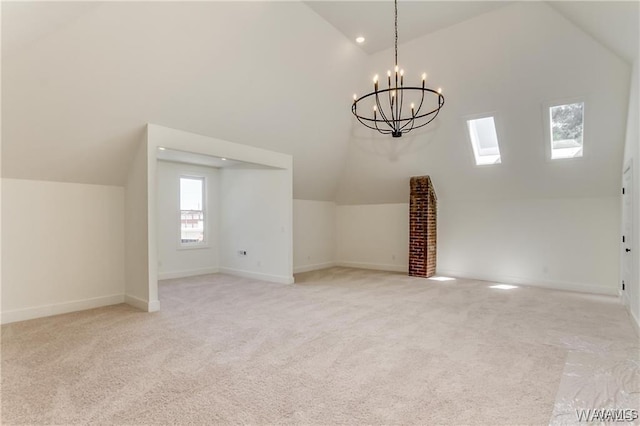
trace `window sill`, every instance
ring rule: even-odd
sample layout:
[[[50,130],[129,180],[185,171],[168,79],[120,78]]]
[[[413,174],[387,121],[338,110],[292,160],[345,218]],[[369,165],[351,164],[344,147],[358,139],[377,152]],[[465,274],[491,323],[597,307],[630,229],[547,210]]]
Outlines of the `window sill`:
[[[194,244],[190,245],[179,245],[176,250],[188,250],[205,249],[209,249],[211,245],[207,244]]]

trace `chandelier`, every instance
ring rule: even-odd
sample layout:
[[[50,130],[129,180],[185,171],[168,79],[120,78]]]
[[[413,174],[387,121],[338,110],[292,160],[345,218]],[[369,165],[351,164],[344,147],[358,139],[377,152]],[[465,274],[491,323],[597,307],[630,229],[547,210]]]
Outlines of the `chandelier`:
[[[444,104],[444,97],[441,89],[433,90],[425,86],[427,75],[423,72],[421,86],[404,86],[404,70],[398,68],[398,25],[397,0],[395,0],[395,59],[394,76],[391,71],[387,71],[387,89],[379,88],[379,79],[377,74],[373,79],[374,91],[358,97],[354,93],[352,108],[352,114],[365,126],[384,134],[390,134],[396,138],[415,129],[425,126],[435,119]],[[363,105],[369,102],[373,103],[371,109]]]

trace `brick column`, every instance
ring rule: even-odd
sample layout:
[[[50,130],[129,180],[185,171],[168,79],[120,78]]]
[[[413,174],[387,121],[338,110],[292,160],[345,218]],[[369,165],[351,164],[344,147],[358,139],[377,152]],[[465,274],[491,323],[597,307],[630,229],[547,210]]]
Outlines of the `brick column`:
[[[409,251],[409,276],[428,277],[435,275],[436,265],[436,246],[437,242],[436,235],[437,200],[430,177],[428,176],[422,176],[418,177],[412,177],[410,183],[411,188],[410,203],[410,216],[409,220],[410,228]]]

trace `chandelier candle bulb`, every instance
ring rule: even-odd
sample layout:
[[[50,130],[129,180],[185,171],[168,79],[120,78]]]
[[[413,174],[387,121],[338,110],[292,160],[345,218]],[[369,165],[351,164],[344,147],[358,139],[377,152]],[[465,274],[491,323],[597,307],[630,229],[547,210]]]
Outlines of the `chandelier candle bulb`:
[[[439,95],[440,94],[442,93],[442,89],[440,88],[439,87],[437,91]]]

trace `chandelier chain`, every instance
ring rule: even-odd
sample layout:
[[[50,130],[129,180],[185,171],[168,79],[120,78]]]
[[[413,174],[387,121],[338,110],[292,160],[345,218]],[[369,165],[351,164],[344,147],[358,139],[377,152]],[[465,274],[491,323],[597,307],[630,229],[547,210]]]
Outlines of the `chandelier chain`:
[[[398,0],[395,0],[394,5],[394,14],[395,18],[394,22],[395,32],[395,64],[393,65],[398,65],[398,10],[397,6]]]

